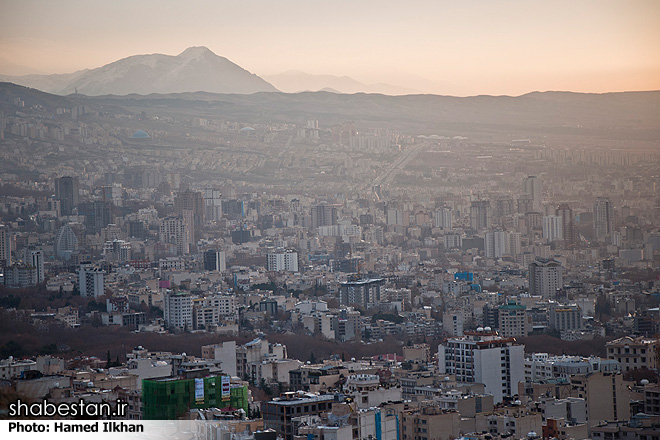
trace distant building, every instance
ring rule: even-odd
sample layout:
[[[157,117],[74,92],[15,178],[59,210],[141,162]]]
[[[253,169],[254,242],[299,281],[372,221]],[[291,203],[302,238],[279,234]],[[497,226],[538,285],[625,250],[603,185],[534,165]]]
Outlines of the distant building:
[[[222,272],[226,270],[226,255],[224,251],[219,251],[215,249],[211,249],[204,252],[203,256],[204,260],[204,270],[211,271]]]
[[[621,365],[622,372],[627,372],[636,369],[644,369],[655,370],[659,364],[658,359],[660,340],[653,338],[647,338],[643,337],[635,338],[627,336],[606,343],[607,355],[608,359],[612,359],[617,360]]]
[[[563,218],[558,215],[551,215],[549,216],[544,216],[542,220],[542,224],[543,238],[548,242],[553,242],[563,240],[563,233],[564,229],[563,224]]]
[[[234,295],[220,294],[216,294],[193,300],[193,308],[192,312],[193,318],[193,328],[198,329],[203,328],[208,330],[213,326],[219,325],[227,321],[232,322],[236,322],[238,318],[237,305],[236,297]]]
[[[118,263],[125,263],[131,259],[131,244],[123,240],[114,239],[116,240],[108,241],[104,244],[103,253],[108,261]]]
[[[557,216],[561,217],[562,221],[562,232],[563,242],[564,248],[568,249],[572,248],[576,246],[578,241],[577,238],[577,234],[575,228],[575,222],[572,210],[568,205],[564,203],[559,205],[555,212]]]
[[[55,179],[55,198],[60,201],[60,208],[62,216],[67,216],[72,215],[73,209],[77,207],[79,203],[79,181],[77,177],[72,177],[68,176]]]
[[[147,420],[175,420],[184,417],[190,409],[218,408],[235,410],[242,409],[246,414],[248,410],[248,390],[246,385],[231,384],[229,376],[207,375],[201,377],[187,377],[152,379],[144,379],[142,386],[142,417]]]
[[[443,330],[452,336],[462,336],[464,332],[464,316],[463,312],[459,310],[460,311],[448,311],[443,313]]]
[[[24,261],[27,265],[36,268],[36,279],[37,283],[41,283],[45,280],[44,263],[44,255],[42,250],[38,249],[26,249],[24,252]]]
[[[455,439],[460,437],[460,428],[461,414],[455,410],[448,410],[442,409],[437,403],[426,402],[417,410],[411,410],[403,411],[401,415],[401,428],[404,433],[403,440],[427,438],[429,439],[446,440]]]
[[[222,219],[222,206],[221,193],[219,189],[211,188],[205,188],[204,193],[205,217],[206,221],[218,221]]]
[[[167,327],[182,330],[193,330],[193,302],[192,298],[189,294],[177,293],[168,293],[165,296],[163,302],[164,316],[164,320]]]
[[[202,358],[207,359],[212,359],[217,361],[221,361],[221,367],[223,372],[233,377],[237,376],[236,363],[236,341],[226,341],[218,344],[202,346]]]
[[[80,295],[83,297],[98,297],[105,294],[104,273],[101,269],[93,267],[92,265],[87,263],[88,264],[81,264],[79,271],[79,285]]]
[[[470,225],[471,229],[477,231],[491,228],[491,212],[490,201],[486,200],[480,200],[478,201],[472,201],[470,209]]]
[[[57,258],[64,260],[69,260],[74,252],[78,250],[78,238],[69,224],[65,223],[60,227],[55,236],[55,240],[54,245]]]
[[[348,306],[349,305],[356,304],[367,309],[377,306],[380,303],[381,291],[385,283],[384,279],[379,278],[377,279],[365,279],[357,281],[352,281],[340,283],[340,290],[339,294],[340,304]]]
[[[188,223],[190,234],[190,241],[193,246],[195,244],[205,220],[206,203],[204,197],[201,192],[187,189],[189,190],[178,192],[174,198],[174,207],[175,213],[185,219],[188,214],[191,217]]]
[[[85,227],[88,234],[100,234],[105,227],[112,223],[112,203],[108,201],[97,200],[95,201],[79,203],[79,214],[85,216]]]
[[[596,372],[570,376],[570,381],[574,396],[586,399],[588,424],[592,426],[598,425],[602,421],[630,420],[630,401],[633,395],[631,389],[634,382],[624,380],[622,373],[612,373]]]
[[[267,268],[269,271],[284,272],[298,272],[298,252],[287,251],[282,253],[269,253],[267,256]]]
[[[182,217],[170,216],[161,220],[159,232],[159,241],[176,245],[177,255],[182,255],[190,253],[190,231],[187,224]]]
[[[489,258],[501,259],[505,255],[509,254],[510,242],[510,236],[509,232],[500,230],[486,232],[484,239],[484,252],[486,257]]]
[[[525,337],[532,331],[532,317],[527,313],[526,306],[514,303],[516,301],[509,301],[508,304],[499,307],[498,322],[499,320],[499,332],[501,336],[505,338],[516,337]]]
[[[237,244],[241,244],[250,242],[252,238],[251,230],[246,230],[242,228],[235,230],[231,232],[232,243]]]
[[[593,222],[594,240],[601,242],[605,241],[608,236],[611,235],[614,230],[614,216],[613,207],[609,199],[605,198],[599,198],[594,202],[593,211]]]
[[[262,417],[265,429],[272,429],[285,440],[293,440],[294,430],[293,415],[300,417],[314,415],[320,415],[321,413],[330,411],[335,400],[335,396],[331,394],[320,395],[306,394],[299,395],[298,393],[288,392],[281,397],[268,401],[262,401],[261,406]]]
[[[581,330],[583,327],[583,322],[581,309],[576,304],[566,305],[553,304],[548,311],[548,324],[550,328],[561,332],[568,330]]]
[[[559,261],[551,259],[537,257],[528,267],[529,293],[532,296],[541,296],[545,299],[551,299],[555,298],[557,291],[563,287],[563,267]]]
[[[0,225],[0,267],[5,266],[9,266],[12,264],[11,251],[12,250],[11,243],[11,235],[10,231],[8,227],[4,225]]]
[[[532,201],[532,205],[533,211],[542,211],[542,184],[540,179],[536,176],[529,176],[524,178],[522,184],[523,194],[527,195]]]
[[[546,353],[533,353],[525,358],[525,381],[530,383],[533,382],[545,382],[551,379],[556,379],[569,380],[571,376],[578,374],[584,374],[596,372],[621,372],[621,365],[616,360],[610,359],[605,359],[593,356],[588,358],[577,356],[551,356]]]
[[[12,266],[4,268],[4,285],[7,287],[12,287],[21,288],[34,286],[38,284],[37,270],[34,266],[22,264],[13,264]]]
[[[445,250],[456,249],[462,249],[462,236],[459,234],[447,234],[443,236],[443,242]]]
[[[438,347],[439,374],[454,374],[458,382],[469,382],[484,383],[486,392],[492,394],[495,403],[499,403],[507,396],[512,396],[518,392],[518,382],[524,381],[524,346],[515,342],[514,338],[503,338],[495,332],[479,329],[475,332],[466,332],[464,337],[450,338]]]
[[[319,204],[311,207],[310,211],[311,219],[311,229],[314,230],[320,226],[328,226],[337,224],[337,209],[335,206],[324,203]]]
[[[446,207],[442,207],[435,211],[434,218],[434,227],[443,229],[447,230],[451,230],[453,226],[453,213],[451,208]]]

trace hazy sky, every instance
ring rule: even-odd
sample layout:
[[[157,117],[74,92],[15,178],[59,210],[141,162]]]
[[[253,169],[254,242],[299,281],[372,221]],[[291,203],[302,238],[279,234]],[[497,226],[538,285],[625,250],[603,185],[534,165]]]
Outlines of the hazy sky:
[[[46,73],[65,73],[99,66],[130,55],[149,53],[177,54],[190,46],[205,46],[256,74],[274,74],[293,69],[315,74],[346,75],[367,83],[384,82],[434,93],[458,95],[489,94],[521,94],[535,90],[565,90],[589,92],[660,89],[660,1],[656,0],[479,0],[432,1],[310,0],[176,0],[0,0],[0,59]]]

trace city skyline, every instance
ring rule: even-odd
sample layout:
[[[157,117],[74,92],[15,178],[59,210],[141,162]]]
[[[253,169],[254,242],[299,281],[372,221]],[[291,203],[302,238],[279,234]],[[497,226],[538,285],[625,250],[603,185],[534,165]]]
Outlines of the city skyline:
[[[110,4],[71,2],[4,1],[0,30],[1,67],[24,73],[67,73],[86,68],[95,68],[132,55],[156,53],[175,55],[190,46],[204,46],[258,75],[274,75],[294,69],[315,75],[345,75],[367,84],[388,83],[420,92],[461,96],[484,94],[518,95],[533,91],[558,90],[581,92],[606,92],[660,89],[660,51],[655,43],[660,40],[660,31],[655,25],[660,17],[660,5],[650,1],[620,2],[615,1],[555,2],[550,6],[539,2],[412,2],[405,5],[364,2],[354,4],[335,2],[331,5],[311,5],[296,1],[273,4],[261,1],[244,4],[219,4],[196,1],[186,3],[166,2],[164,8],[152,1],[144,1],[136,5],[121,1]]]

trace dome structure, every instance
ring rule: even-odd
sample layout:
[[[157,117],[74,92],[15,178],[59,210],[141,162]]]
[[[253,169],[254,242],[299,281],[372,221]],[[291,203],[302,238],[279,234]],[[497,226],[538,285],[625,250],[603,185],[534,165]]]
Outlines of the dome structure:
[[[142,130],[137,130],[131,135],[131,139],[150,139],[151,137],[146,131]]]

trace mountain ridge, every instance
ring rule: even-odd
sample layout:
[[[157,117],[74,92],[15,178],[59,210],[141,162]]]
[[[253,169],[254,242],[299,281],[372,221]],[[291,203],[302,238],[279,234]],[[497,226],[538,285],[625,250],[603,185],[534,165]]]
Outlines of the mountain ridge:
[[[325,74],[319,75],[311,74],[295,69],[272,75],[262,75],[262,77],[271,83],[280,90],[287,93],[297,93],[307,91],[313,91],[332,90],[338,93],[352,94],[357,93],[377,93],[395,96],[400,95],[418,94],[423,92],[419,90],[384,83],[366,84],[345,75],[338,76]]]
[[[205,92],[119,96],[115,95],[98,96],[72,95],[63,97],[8,83],[1,83],[0,88],[0,104],[13,109],[13,98],[20,97],[28,105],[41,104],[44,100],[53,102],[49,107],[69,107],[74,104],[93,108],[122,107],[131,112],[163,112],[192,111],[196,114],[204,113],[212,118],[249,121],[253,123],[304,122],[311,118],[322,120],[327,126],[348,121],[405,130],[412,130],[420,134],[462,134],[469,135],[488,132],[509,133],[516,136],[554,134],[582,135],[625,140],[656,141],[660,135],[660,91],[634,92],[614,92],[602,94],[593,94],[569,92],[534,92],[516,97],[506,96],[490,96],[456,97],[425,94],[400,96],[373,94],[341,94],[330,92],[305,92],[294,94],[278,92],[261,92],[249,95],[241,94],[217,94]],[[58,100],[68,100],[67,104]]]
[[[30,75],[18,77],[0,76],[1,80],[39,89],[54,94],[67,95],[75,92],[91,96],[97,96],[109,94],[124,95],[135,93],[143,94],[160,93],[164,94],[203,91],[214,93],[238,93],[249,94],[259,92],[274,92],[278,90],[268,82],[227,59],[217,55],[204,46],[189,47],[178,55],[152,54],[134,55],[118,60],[97,68],[59,75]]]

